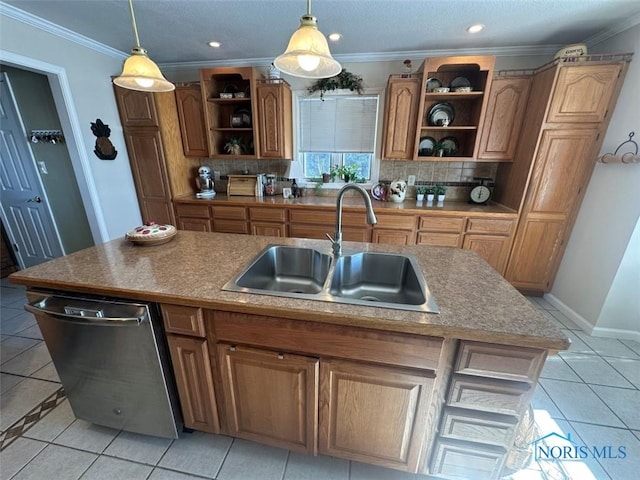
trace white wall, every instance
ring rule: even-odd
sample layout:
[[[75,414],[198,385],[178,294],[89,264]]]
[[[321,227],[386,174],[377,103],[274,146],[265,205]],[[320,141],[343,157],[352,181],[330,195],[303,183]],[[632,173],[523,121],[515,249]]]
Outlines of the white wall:
[[[70,115],[75,116],[80,127],[79,138],[75,139],[80,144],[79,158],[73,158],[75,172],[84,167],[97,197],[96,206],[100,217],[104,219],[100,240],[104,241],[122,236],[141,222],[141,218],[110,77],[121,72],[122,59],[101,53],[1,14],[0,44],[4,58],[27,58],[65,71],[71,96]],[[114,161],[99,160],[93,152],[95,140],[89,125],[98,118],[109,125],[112,131],[110,139],[119,153]],[[59,96],[60,92],[52,85],[54,96]],[[4,61],[10,65],[21,67],[24,65]]]
[[[640,340],[640,261],[640,240],[638,232],[640,221],[640,164],[597,164],[586,193],[549,299],[554,302],[594,335],[623,336]],[[637,25],[590,49],[590,53],[635,52],[635,57],[631,63],[605,138],[601,153],[613,152],[619,144],[626,140],[630,131],[636,132],[636,140],[640,138],[640,26]]]

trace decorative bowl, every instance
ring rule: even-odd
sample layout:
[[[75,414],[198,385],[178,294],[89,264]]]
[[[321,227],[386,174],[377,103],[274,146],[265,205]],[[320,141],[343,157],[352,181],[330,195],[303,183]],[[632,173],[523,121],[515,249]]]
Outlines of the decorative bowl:
[[[150,221],[136,228],[125,235],[126,239],[136,245],[143,245],[147,246],[164,244],[172,240],[177,233],[177,229],[173,226],[169,224],[163,225]]]
[[[433,91],[436,93],[446,93],[450,91],[450,88],[448,87],[438,87],[433,89]]]

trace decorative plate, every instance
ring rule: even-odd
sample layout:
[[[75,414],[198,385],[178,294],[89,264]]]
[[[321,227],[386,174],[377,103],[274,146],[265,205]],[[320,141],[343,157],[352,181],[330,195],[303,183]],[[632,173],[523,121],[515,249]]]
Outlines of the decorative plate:
[[[428,78],[426,82],[426,90],[428,93],[432,92],[437,88],[443,87],[442,86],[442,84],[440,80],[436,78],[432,77],[433,78]]]
[[[443,138],[439,141],[443,144],[446,156],[454,156],[458,153],[459,145],[457,139],[454,137],[447,137]]]
[[[434,152],[434,145],[437,141],[432,137],[426,136],[420,138],[420,141],[418,149],[418,156],[432,156]]]
[[[428,121],[429,125],[434,126],[440,126],[451,125],[455,117],[455,111],[453,105],[447,102],[443,102],[434,105],[430,110],[428,114]]]
[[[386,197],[387,189],[387,188],[384,184],[380,183],[377,184],[371,188],[371,193],[372,197],[376,200],[384,201]]]
[[[451,88],[455,90],[456,88],[463,87],[471,87],[471,83],[470,82],[467,78],[460,76],[461,77],[457,77],[451,82],[450,87]]]
[[[247,128],[251,127],[251,111],[245,108],[239,108],[234,111],[234,116],[238,115],[241,119],[242,123],[241,127]]]
[[[169,224],[163,225],[150,221],[143,225],[136,228],[125,235],[126,239],[136,245],[159,245],[168,242],[174,238],[177,233],[177,231],[175,227]]]

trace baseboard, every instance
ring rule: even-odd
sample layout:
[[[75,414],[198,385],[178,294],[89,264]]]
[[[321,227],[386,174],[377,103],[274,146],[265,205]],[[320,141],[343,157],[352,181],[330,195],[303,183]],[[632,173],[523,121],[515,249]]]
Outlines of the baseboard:
[[[595,337],[601,337],[634,340],[640,342],[640,332],[632,330],[599,327],[595,327],[583,317],[554,296],[552,294],[546,293],[543,298],[546,300],[575,323],[585,332],[589,335]]]

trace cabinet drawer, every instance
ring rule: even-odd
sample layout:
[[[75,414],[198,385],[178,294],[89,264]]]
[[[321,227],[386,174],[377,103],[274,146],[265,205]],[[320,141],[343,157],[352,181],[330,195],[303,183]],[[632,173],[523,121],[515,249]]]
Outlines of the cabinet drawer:
[[[420,216],[419,225],[419,230],[425,230],[439,232],[452,232],[461,233],[463,230],[465,218],[461,217],[444,217],[424,216]]]
[[[467,229],[467,233],[480,233],[501,234],[508,235],[511,233],[515,219],[491,219],[469,218]]]
[[[336,214],[335,210],[310,210],[295,208],[289,210],[289,219],[292,224],[296,223],[320,225],[334,226],[336,221]],[[367,226],[366,218],[366,214],[363,210],[362,212],[343,212],[342,221],[342,226]]]
[[[328,233],[333,236],[334,232],[333,227],[326,225],[321,225],[291,224],[289,228],[289,236],[299,238],[309,238],[325,240],[327,232]],[[371,230],[366,228],[348,227],[343,226],[342,233],[342,237],[343,241],[371,242]]]
[[[250,207],[249,210],[249,216],[251,220],[265,221],[272,222],[286,222],[286,210],[283,208],[268,208]]]
[[[461,341],[458,358],[455,369],[457,373],[532,383],[536,381],[541,370],[546,356],[544,351],[530,348],[488,344],[468,341]]]
[[[497,447],[484,447],[472,444],[442,440],[437,442],[430,473],[449,479],[472,480],[494,479],[498,478],[506,457],[506,451]]]
[[[249,224],[245,221],[234,220],[224,219],[215,219],[213,227],[215,232],[224,233],[228,233],[249,234]]]
[[[293,352],[303,352],[308,355],[344,358],[433,370],[437,367],[442,343],[442,338],[387,332],[379,332],[351,327],[288,320],[272,317],[217,311],[210,311],[209,322],[212,316],[216,340]]]
[[[480,412],[447,408],[444,413],[440,435],[442,437],[452,439],[473,441],[488,444],[510,448],[512,440],[518,421],[516,418]]]
[[[210,215],[209,211],[209,207],[206,205],[179,204],[176,204],[175,207],[177,216],[182,217],[187,217],[206,218],[208,219]]]
[[[377,223],[374,227],[379,228],[394,229],[413,230],[415,227],[415,217],[412,215],[389,215],[377,214]]]
[[[418,246],[419,245],[446,246],[451,247],[460,247],[461,243],[461,235],[458,233],[445,233],[423,232],[418,232],[417,241]]]
[[[231,207],[227,206],[223,207],[217,206],[212,207],[213,217],[217,219],[220,218],[224,219],[247,220],[247,213],[245,207]]]
[[[520,414],[526,406],[528,389],[528,385],[485,378],[465,377],[455,374],[450,391],[448,405],[457,407],[516,416]]]
[[[161,307],[166,332],[193,336],[204,337],[206,336],[203,318],[202,309],[194,307],[167,305],[163,304]]]

